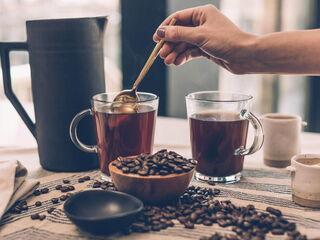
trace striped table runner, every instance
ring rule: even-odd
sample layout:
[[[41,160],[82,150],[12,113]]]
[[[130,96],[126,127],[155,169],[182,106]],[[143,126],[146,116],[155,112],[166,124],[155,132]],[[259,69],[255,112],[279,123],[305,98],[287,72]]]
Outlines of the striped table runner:
[[[139,234],[136,233],[125,236],[118,235],[97,237],[82,232],[75,227],[65,215],[62,209],[62,203],[55,204],[56,210],[43,221],[31,221],[30,215],[36,213],[46,213],[47,208],[53,206],[50,200],[53,197],[58,197],[62,194],[53,187],[62,183],[62,179],[68,178],[78,191],[86,189],[93,183],[94,179],[99,179],[99,171],[92,171],[92,172],[72,174],[73,173],[59,173],[50,175],[39,179],[41,183],[40,188],[45,187],[49,187],[50,193],[27,199],[30,211],[19,214],[13,214],[7,213],[0,222],[0,239],[7,240],[23,239],[24,240],[40,240],[44,239],[51,240],[58,240],[65,239],[70,240],[81,239],[150,239],[155,240],[159,239],[163,240],[168,239],[198,239],[202,236],[209,236],[215,232],[226,233],[232,233],[231,228],[221,228],[216,224],[210,227],[201,225],[196,225],[195,229],[187,229],[177,222],[175,222],[175,226],[159,232],[154,232]],[[221,189],[220,200],[225,199],[229,199],[238,206],[250,204],[254,204],[259,209],[264,210],[268,206],[272,206],[281,210],[289,220],[296,222],[300,231],[311,239],[320,239],[320,209],[312,209],[299,206],[292,202],[291,195],[289,172],[285,170],[269,169],[247,169],[243,173],[243,177],[241,181],[237,183],[228,185],[220,184],[213,187]],[[77,179],[86,175],[90,175],[92,180],[85,183],[78,183]],[[204,183],[194,181],[190,184],[205,187],[211,187]],[[35,207],[34,203],[39,200],[43,202],[42,207]],[[267,239],[279,239],[279,236],[271,236]]]

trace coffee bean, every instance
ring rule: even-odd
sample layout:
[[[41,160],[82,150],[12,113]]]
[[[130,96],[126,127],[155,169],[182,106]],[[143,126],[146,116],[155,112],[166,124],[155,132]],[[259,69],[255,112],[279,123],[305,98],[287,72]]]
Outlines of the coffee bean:
[[[40,218],[40,217],[39,213],[35,213],[37,214],[33,214],[29,217],[33,220],[35,220]]]
[[[41,195],[41,191],[39,190],[35,190],[33,193],[34,196],[38,196]]]
[[[22,211],[26,211],[30,208],[26,205],[22,205],[21,208]]]
[[[63,181],[63,184],[69,184],[70,182],[71,181],[67,179],[63,179],[62,183]]]
[[[46,218],[46,215],[39,215],[39,220],[42,221]]]
[[[190,221],[193,222],[194,222],[198,219],[198,215],[197,214],[193,212],[194,213],[191,213],[190,217]]]
[[[160,231],[161,229],[159,225],[154,225],[151,227],[152,231]]]
[[[272,207],[268,207],[267,206],[266,211],[278,217],[281,216],[282,216],[282,212],[279,210]]]
[[[43,204],[39,201],[37,201],[36,203],[35,201],[35,206],[38,207],[42,205]]]
[[[62,197],[61,195],[59,199],[62,201],[64,201],[69,197],[67,195],[62,195]]]
[[[59,201],[59,199],[57,198],[52,198],[51,201],[53,204],[57,204]]]
[[[122,169],[123,173],[129,173],[130,169],[127,167],[123,167]]]
[[[101,182],[97,181],[95,182],[94,182],[92,187],[95,188],[100,188],[101,186]]]
[[[16,206],[12,209],[12,213],[19,214],[23,211],[22,210],[21,207],[17,206]]]
[[[205,222],[204,220],[202,224],[206,226],[211,226],[213,223],[209,220],[205,220]]]
[[[187,223],[184,223],[185,228],[192,229],[194,228],[194,224],[190,222],[185,222]]]
[[[181,223],[183,224],[187,222],[188,221],[186,217],[178,217],[178,219],[177,220]]]
[[[44,188],[40,190],[41,192],[41,194],[46,194],[50,191],[49,190],[46,186],[46,188]]]
[[[56,185],[55,188],[56,190],[60,190],[62,187],[62,185]]]
[[[75,190],[75,187],[71,185],[68,186],[68,191],[72,191]]]
[[[215,195],[219,195],[220,193],[220,189],[216,189],[216,188],[213,190]]]
[[[88,181],[92,178],[89,176],[85,176],[82,178],[86,181]]]
[[[274,235],[283,235],[285,233],[283,229],[277,228],[273,229],[272,228],[271,233]]]
[[[86,181],[84,178],[79,178],[78,181],[78,183],[82,183]]]
[[[55,209],[54,207],[49,207],[51,208],[47,209],[47,213],[51,214]]]
[[[143,170],[144,169],[138,171],[139,176],[140,175],[143,176],[147,176],[148,174],[148,170],[145,169]]]

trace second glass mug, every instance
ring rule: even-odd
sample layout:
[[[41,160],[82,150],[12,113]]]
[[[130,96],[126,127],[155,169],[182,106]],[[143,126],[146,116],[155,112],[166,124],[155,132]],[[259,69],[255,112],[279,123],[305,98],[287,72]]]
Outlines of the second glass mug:
[[[255,153],[262,147],[264,139],[262,125],[256,116],[250,112],[252,96],[248,95],[215,91],[204,91],[192,93],[186,96],[187,111],[190,128],[190,135],[192,151],[192,157],[199,162],[196,168],[195,178],[202,181],[225,182],[235,182],[240,180],[243,167],[244,156]],[[246,148],[246,145],[249,123],[251,123],[255,131],[253,143],[250,148]]]
[[[112,106],[113,100],[118,93],[103,93],[93,96],[91,100],[91,109],[87,109],[77,114],[73,119],[70,126],[70,137],[76,147],[83,151],[98,154],[100,169],[102,173],[102,178],[108,179],[110,175],[108,167],[110,162],[120,156],[126,156],[137,155],[143,153],[152,153],[154,138],[154,134],[158,105],[158,97],[155,95],[150,93],[138,92],[139,101],[137,103],[137,112],[133,113],[112,112]],[[89,115],[92,115],[94,119],[97,142],[97,145],[93,146],[87,145],[80,141],[77,134],[77,127],[80,120]]]

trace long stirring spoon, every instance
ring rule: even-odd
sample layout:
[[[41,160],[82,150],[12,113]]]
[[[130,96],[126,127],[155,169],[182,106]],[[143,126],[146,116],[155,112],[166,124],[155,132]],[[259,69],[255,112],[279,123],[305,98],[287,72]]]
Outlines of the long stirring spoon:
[[[122,90],[115,98],[114,97],[112,109],[121,108],[117,110],[121,110],[126,112],[130,111],[131,112],[135,111],[135,110],[132,103],[136,103],[139,99],[138,95],[137,94],[137,89],[139,85],[148,72],[155,60],[159,54],[160,50],[164,44],[164,40],[163,39],[158,42],[153,50],[150,55],[140,73],[136,79],[131,89]],[[177,19],[173,18],[172,18],[169,24],[169,26],[171,26],[175,24]],[[126,105],[122,105],[126,103],[130,103]]]

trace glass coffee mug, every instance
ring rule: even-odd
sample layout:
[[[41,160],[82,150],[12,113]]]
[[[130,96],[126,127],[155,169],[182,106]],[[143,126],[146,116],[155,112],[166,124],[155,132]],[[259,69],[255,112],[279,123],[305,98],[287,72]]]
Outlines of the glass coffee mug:
[[[243,167],[244,156],[255,153],[262,147],[264,138],[261,124],[257,117],[250,112],[252,96],[242,94],[218,92],[219,91],[206,91],[192,93],[186,96],[187,111],[190,128],[190,135],[192,150],[192,157],[198,161],[195,176],[196,180],[219,182],[235,182],[240,180]],[[253,143],[250,148],[246,148],[246,144],[249,124],[250,122],[254,128],[255,132]]]
[[[149,93],[138,92],[139,101],[136,104],[136,112],[132,113],[117,111],[112,111],[112,106],[113,100],[118,93],[104,93],[93,96],[91,103],[92,107],[91,109],[87,109],[77,114],[73,119],[70,126],[70,137],[74,144],[82,151],[98,154],[100,169],[102,173],[102,177],[105,178],[110,175],[108,167],[110,162],[120,156],[126,156],[137,155],[143,153],[151,153],[153,148],[154,134],[158,105],[158,98],[156,95]],[[87,145],[80,141],[77,134],[77,127],[80,120],[89,115],[92,115],[95,123],[95,129],[96,133],[97,145],[93,146]]]

